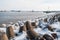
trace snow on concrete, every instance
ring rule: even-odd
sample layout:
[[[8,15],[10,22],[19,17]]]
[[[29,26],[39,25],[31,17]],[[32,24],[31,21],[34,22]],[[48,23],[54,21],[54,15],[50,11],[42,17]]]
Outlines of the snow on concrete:
[[[11,25],[13,23],[9,24],[8,26],[12,26],[13,28],[16,28],[14,30],[15,33],[18,33],[19,36],[16,36],[14,37],[14,40],[27,40],[26,36],[27,36],[27,33],[23,31],[22,33],[18,33],[19,31],[20,26],[23,26],[25,24],[22,21],[19,21],[16,23],[15,24]],[[60,30],[60,22],[56,22],[50,25],[50,26],[52,26],[53,28],[56,28],[56,31],[54,32],[49,31],[47,28],[43,30],[40,28],[38,27],[33,30],[39,34],[45,35],[44,34],[49,34],[50,35],[51,33],[57,33],[57,34],[59,38],[57,39],[60,40],[60,32],[56,32],[59,29]],[[39,22],[37,21],[38,23],[37,24],[38,24],[38,26],[42,26],[43,29],[46,26],[47,23],[46,23],[41,20],[41,21],[39,21]],[[3,30],[4,32],[6,32],[6,28],[0,28],[0,30]],[[52,13],[47,14],[48,15],[47,18],[49,15],[55,15]],[[7,26],[5,24],[2,25]],[[35,21],[32,21],[32,22],[35,22]],[[39,23],[39,24],[38,23]]]

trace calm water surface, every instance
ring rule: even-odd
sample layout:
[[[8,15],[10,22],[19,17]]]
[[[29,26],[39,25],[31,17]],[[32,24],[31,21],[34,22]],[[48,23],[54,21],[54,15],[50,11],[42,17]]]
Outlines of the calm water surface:
[[[0,12],[0,24],[4,23],[15,22],[20,21],[18,20],[23,20],[34,19],[43,15],[43,13],[41,12]]]

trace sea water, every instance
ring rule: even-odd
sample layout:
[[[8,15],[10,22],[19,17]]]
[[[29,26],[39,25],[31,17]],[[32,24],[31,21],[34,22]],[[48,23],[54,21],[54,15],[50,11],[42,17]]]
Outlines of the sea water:
[[[34,20],[34,19],[42,16],[46,14],[42,12],[0,12],[0,24],[12,22],[16,22],[20,20],[27,20],[31,19]]]

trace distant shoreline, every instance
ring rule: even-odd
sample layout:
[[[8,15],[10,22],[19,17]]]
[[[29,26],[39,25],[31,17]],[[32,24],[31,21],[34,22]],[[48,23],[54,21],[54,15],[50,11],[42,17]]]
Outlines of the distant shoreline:
[[[27,11],[15,10],[11,10],[7,11],[5,10],[0,10],[0,12],[49,12],[47,11],[37,11],[31,10],[33,11]],[[51,12],[60,12],[60,11],[48,11]]]

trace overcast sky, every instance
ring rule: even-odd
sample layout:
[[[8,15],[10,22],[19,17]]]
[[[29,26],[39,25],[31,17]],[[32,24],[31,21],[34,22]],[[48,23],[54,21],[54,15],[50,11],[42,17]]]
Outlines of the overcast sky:
[[[60,0],[0,0],[0,10],[60,10]]]

